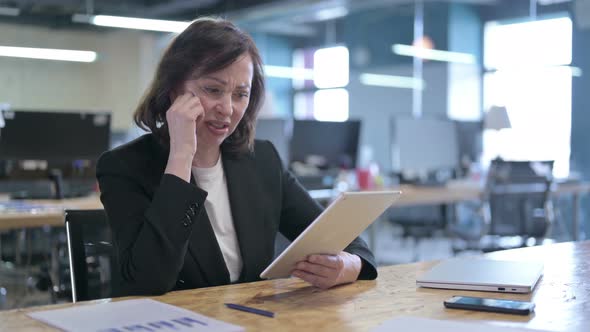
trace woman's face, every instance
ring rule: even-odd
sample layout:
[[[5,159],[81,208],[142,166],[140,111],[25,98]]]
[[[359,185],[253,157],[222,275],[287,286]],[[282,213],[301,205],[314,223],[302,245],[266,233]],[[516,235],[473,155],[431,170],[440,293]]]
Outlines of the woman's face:
[[[191,93],[198,96],[204,109],[203,119],[198,123],[196,129],[198,147],[220,146],[225,139],[231,135],[241,120],[249,104],[253,74],[253,64],[249,54],[244,54],[229,66],[216,72],[197,77],[192,76],[182,84],[176,95]]]

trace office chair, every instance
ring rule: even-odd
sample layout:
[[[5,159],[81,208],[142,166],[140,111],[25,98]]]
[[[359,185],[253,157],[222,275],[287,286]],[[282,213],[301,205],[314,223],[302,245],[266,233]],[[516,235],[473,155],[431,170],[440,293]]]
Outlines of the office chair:
[[[412,239],[412,261],[420,261],[420,255],[419,247],[422,240],[433,238],[437,232],[444,231],[447,225],[447,208],[444,204],[439,206],[428,206],[414,207],[392,208],[388,209],[387,214],[387,219],[393,224],[401,227],[402,232],[401,236],[403,240]]]
[[[554,211],[551,196],[552,175],[551,173],[553,162],[539,163],[546,166],[544,170],[535,171],[533,162],[514,162],[494,161],[492,165],[492,172],[487,191],[490,208],[491,221],[490,226],[490,234],[502,236],[513,235],[541,240],[545,237],[554,221]]]
[[[113,280],[117,270],[116,263],[116,254],[112,244],[110,231],[105,210],[65,210],[65,223],[67,235],[69,266],[73,302],[111,297]]]
[[[483,223],[475,234],[461,229],[455,229],[455,235],[470,242],[467,249],[476,249],[486,252],[526,246],[531,242],[537,244],[542,242],[546,237],[555,221],[555,213],[551,196],[552,184],[552,170],[553,162],[504,161],[499,159],[493,161],[490,167],[479,213]],[[507,241],[510,236],[513,241]]]

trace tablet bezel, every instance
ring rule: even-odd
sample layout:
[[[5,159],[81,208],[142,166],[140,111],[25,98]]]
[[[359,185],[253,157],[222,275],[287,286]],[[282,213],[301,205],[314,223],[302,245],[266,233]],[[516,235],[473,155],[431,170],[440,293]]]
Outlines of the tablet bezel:
[[[343,192],[276,258],[259,276],[264,279],[280,278],[289,277],[297,262],[312,254],[338,254],[358,236],[401,196],[401,191],[364,191],[362,192]],[[315,233],[335,222],[332,218],[339,217],[354,208],[368,209],[367,213],[360,218],[339,218],[346,224],[338,224],[339,233],[334,240],[334,234],[326,234],[327,242],[322,244],[326,248],[319,253],[313,249],[302,247],[308,238],[316,238],[319,234]],[[340,243],[345,242],[342,246],[334,242]]]

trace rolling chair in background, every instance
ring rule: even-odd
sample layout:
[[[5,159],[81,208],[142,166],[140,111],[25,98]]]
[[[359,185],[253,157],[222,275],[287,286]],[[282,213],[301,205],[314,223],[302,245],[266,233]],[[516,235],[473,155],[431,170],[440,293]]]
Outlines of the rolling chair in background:
[[[452,227],[452,234],[467,242],[461,247],[454,246],[454,251],[469,250],[480,250],[486,252],[527,246],[542,243],[550,232],[555,220],[555,212],[551,196],[552,184],[552,170],[553,162],[535,162],[494,160],[490,166],[485,189],[480,205],[476,208],[480,221],[479,227],[469,230],[459,224]]]
[[[532,238],[537,242],[543,240],[549,232],[555,220],[554,206],[551,199],[552,179],[552,168],[553,162],[508,162],[497,161],[492,164],[493,173],[489,183],[487,193],[490,206],[490,214],[492,218],[490,225],[490,233],[501,236],[510,235]],[[539,170],[534,170],[535,166],[544,168]]]
[[[411,260],[415,262],[420,260],[420,243],[425,239],[433,238],[439,232],[444,232],[447,225],[447,209],[446,205],[434,205],[432,206],[393,208],[388,209],[387,214],[387,219],[393,224],[402,228],[401,238],[404,240],[412,240],[412,256]]]
[[[112,293],[113,279],[117,274],[110,271],[117,271],[116,254],[112,242],[106,214],[104,210],[65,210],[65,223],[67,234],[67,240],[72,298],[73,302],[110,297]]]

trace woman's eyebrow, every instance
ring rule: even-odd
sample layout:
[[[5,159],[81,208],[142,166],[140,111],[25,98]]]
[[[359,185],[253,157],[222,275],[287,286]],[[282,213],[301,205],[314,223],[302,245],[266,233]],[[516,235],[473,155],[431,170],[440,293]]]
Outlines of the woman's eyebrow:
[[[227,81],[224,80],[216,77],[210,76],[205,76],[202,78],[207,79],[208,79],[216,81],[220,83],[221,84],[226,85],[228,84]]]
[[[205,76],[202,78],[207,79],[213,80],[223,85],[228,85],[228,82],[225,80],[212,76]],[[238,85],[237,88],[248,89],[250,88],[250,84],[246,82],[243,83]]]
[[[243,83],[239,85],[236,87],[238,88],[247,90],[250,89],[250,85],[246,83]]]

